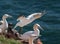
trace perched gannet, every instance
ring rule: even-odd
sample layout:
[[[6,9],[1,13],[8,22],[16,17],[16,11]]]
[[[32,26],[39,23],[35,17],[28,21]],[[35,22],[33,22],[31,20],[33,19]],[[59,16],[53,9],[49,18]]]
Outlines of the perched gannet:
[[[6,18],[11,17],[13,17],[7,14],[4,14],[2,18],[2,21],[0,21],[0,33],[4,32],[6,28],[7,30],[8,27],[8,23],[6,19]]]
[[[39,35],[40,37],[40,33],[39,28],[43,30],[43,29],[39,24],[35,24],[33,27],[34,31],[30,31],[26,32],[23,34],[22,34],[20,38],[23,40],[28,42],[29,40],[30,37],[32,39],[32,43],[36,38],[38,38]]]
[[[15,26],[13,29],[14,29],[18,26],[23,27],[37,19],[42,17],[44,14],[45,13],[34,13],[26,17],[24,16],[19,17],[17,20],[18,21],[19,21]]]

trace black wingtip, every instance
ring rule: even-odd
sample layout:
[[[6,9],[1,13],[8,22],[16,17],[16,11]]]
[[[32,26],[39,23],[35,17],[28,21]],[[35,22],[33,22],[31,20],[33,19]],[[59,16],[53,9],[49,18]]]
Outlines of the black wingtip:
[[[43,15],[47,13],[46,10],[44,10],[41,12]]]

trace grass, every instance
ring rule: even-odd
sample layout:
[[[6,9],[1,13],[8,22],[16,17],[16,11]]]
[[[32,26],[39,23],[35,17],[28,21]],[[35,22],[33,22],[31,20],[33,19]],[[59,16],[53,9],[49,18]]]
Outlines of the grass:
[[[13,39],[10,39],[6,38],[2,35],[0,35],[0,44],[23,44],[21,42]]]

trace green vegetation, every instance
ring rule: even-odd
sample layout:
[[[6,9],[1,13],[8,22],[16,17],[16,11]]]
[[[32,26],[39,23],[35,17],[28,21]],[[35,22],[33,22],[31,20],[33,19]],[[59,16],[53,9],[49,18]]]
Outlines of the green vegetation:
[[[21,42],[13,39],[10,39],[6,38],[2,35],[0,35],[0,44],[23,44]]]

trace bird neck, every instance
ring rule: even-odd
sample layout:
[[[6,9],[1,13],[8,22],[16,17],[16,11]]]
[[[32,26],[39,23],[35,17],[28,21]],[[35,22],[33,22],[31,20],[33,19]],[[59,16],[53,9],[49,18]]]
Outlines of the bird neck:
[[[4,28],[7,28],[8,27],[8,23],[4,17],[3,20],[3,24]]]
[[[35,32],[39,32],[39,29],[34,29]]]
[[[35,32],[35,34],[39,36],[40,32],[38,29],[33,31]]]
[[[6,22],[6,18],[3,17],[2,20],[3,18],[3,22]]]

